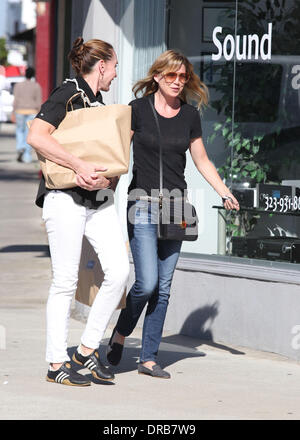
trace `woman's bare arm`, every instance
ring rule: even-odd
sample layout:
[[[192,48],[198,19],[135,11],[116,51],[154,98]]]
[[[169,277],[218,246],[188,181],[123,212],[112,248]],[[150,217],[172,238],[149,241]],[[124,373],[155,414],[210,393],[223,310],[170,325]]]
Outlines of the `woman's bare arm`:
[[[225,201],[224,205],[226,209],[234,209],[239,210],[239,204],[236,198],[232,194],[226,185],[225,185],[215,167],[208,157],[201,137],[192,140],[190,146],[190,152],[193,160],[198,170],[203,176],[206,180],[215,190],[222,198],[226,196],[231,198],[232,202],[230,199]]]
[[[106,188],[111,183],[105,177],[97,174],[97,171],[105,171],[105,168],[83,161],[65,150],[53,136],[51,136],[55,129],[53,125],[46,122],[38,118],[35,118],[32,123],[27,138],[27,143],[31,145],[37,152],[47,159],[65,167],[72,169],[76,173],[78,185],[86,189],[91,190]]]

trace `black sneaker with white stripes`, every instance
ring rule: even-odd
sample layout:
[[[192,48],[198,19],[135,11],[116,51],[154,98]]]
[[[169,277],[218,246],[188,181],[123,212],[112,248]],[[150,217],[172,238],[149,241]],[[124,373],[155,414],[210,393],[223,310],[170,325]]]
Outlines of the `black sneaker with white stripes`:
[[[73,370],[70,363],[66,361],[62,365],[58,370],[54,371],[48,370],[47,377],[46,375],[46,380],[50,382],[54,382],[66,385],[73,386],[87,386],[91,385],[91,381],[87,379],[84,375],[80,374]]]
[[[84,356],[78,352],[78,348],[74,353],[72,359],[74,362],[87,368],[91,371],[93,377],[100,380],[111,381],[115,378],[114,374],[110,371],[108,367],[104,366],[100,360],[98,351],[96,350],[91,354],[87,356]]]

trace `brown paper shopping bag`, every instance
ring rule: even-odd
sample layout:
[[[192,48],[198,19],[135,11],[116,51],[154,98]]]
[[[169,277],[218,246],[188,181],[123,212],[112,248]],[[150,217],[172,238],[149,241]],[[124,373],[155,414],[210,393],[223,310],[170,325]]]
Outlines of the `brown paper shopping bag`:
[[[131,107],[127,105],[116,104],[94,107],[87,107],[71,111],[67,111],[68,107],[72,100],[79,93],[75,93],[69,100],[66,105],[66,116],[52,135],[65,150],[85,161],[93,163],[107,169],[107,171],[99,172],[99,174],[109,177],[119,176],[128,172],[130,153],[131,131]],[[75,171],[57,164],[37,154],[45,180],[46,187],[50,189],[60,189],[69,188],[77,186]]]
[[[94,300],[100,288],[104,278],[104,274],[101,267],[98,257],[94,249],[84,235],[83,239],[81,259],[80,263],[77,289],[75,299],[81,303],[90,306],[92,306]],[[122,297],[117,309],[122,309],[126,307],[126,288]]]

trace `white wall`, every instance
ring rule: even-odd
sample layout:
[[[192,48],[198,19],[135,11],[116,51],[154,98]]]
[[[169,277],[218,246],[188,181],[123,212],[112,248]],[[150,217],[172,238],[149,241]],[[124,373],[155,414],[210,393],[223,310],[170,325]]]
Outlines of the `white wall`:
[[[109,42],[116,49],[119,45],[119,28],[115,21],[118,17],[120,4],[122,2],[116,2],[116,0],[111,0],[112,7],[114,7],[116,16],[113,19],[100,0],[92,0],[89,9],[83,30],[83,37],[85,41],[94,38],[103,40]],[[104,92],[103,94],[104,102],[107,104],[118,103],[118,81],[113,81],[109,92]]]
[[[132,90],[133,82],[134,45],[134,0],[126,0],[122,2],[121,17],[119,29],[119,44],[117,49],[116,47],[119,62],[118,71],[118,102],[122,104],[128,104],[133,98]],[[131,171],[132,165],[131,163],[129,174],[121,176],[115,196],[115,202],[120,219],[123,233],[126,240],[127,240],[127,222],[126,217],[127,191],[132,175]],[[131,161],[132,163],[132,153],[131,155]]]
[[[26,29],[31,29],[35,27],[36,25],[36,4],[37,3],[32,0],[22,0],[22,7],[21,20],[24,25]]]
[[[111,104],[115,103],[128,104],[132,98],[132,94],[131,90],[133,83],[132,77],[134,57],[134,0],[114,0],[106,1],[92,0],[90,4],[89,8],[83,29],[83,36],[84,40],[96,38],[106,41],[113,45],[118,58],[117,78],[113,81],[109,92],[103,92],[103,99],[106,104]],[[127,239],[126,209],[127,199],[127,190],[131,177],[131,173],[121,176],[121,177],[115,197],[115,202],[120,218],[125,241]]]

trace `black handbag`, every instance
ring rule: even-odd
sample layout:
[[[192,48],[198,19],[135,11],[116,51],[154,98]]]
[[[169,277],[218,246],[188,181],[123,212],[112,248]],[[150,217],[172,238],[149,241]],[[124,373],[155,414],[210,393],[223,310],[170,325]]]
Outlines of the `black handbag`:
[[[158,133],[159,145],[159,158],[160,180],[159,205],[158,230],[158,239],[162,240],[195,241],[198,237],[198,219],[195,207],[183,197],[168,198],[163,196],[163,172],[162,149],[162,143],[161,132],[157,115],[157,114],[150,96],[149,98],[149,102],[154,115]]]

